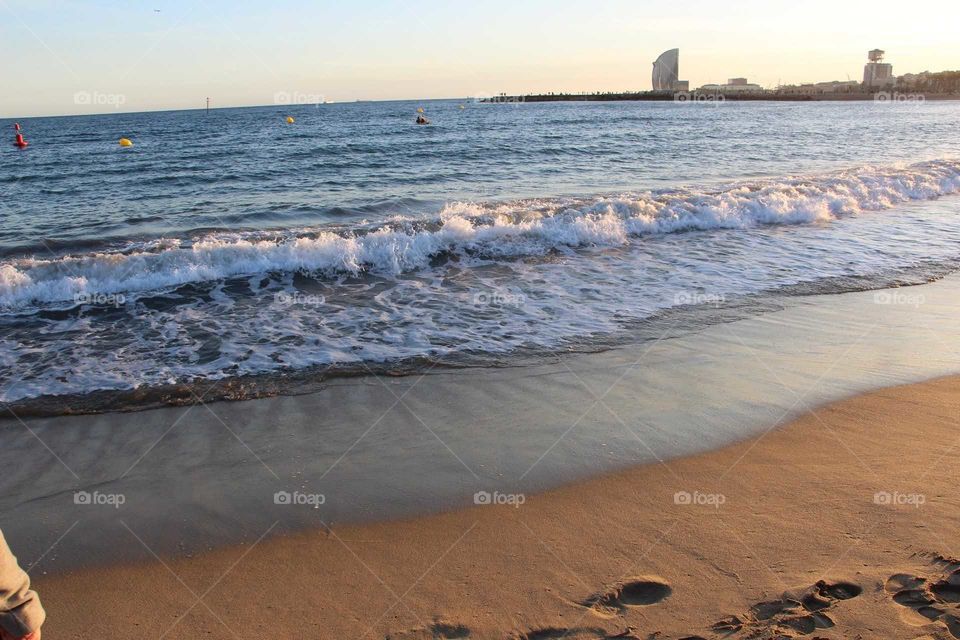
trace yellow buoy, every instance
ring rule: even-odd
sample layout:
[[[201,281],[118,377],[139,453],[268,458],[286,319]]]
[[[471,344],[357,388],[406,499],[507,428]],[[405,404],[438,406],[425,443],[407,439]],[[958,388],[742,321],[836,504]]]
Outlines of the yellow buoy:
[[[466,107],[462,104],[460,104],[459,107],[460,110],[464,110],[465,108]]]
[[[417,113],[423,114],[424,113],[424,109],[422,107],[417,109]]]
[[[130,139],[126,138],[121,138],[119,141],[119,145],[122,147],[132,147],[133,143]]]
[[[289,124],[293,124],[295,123],[295,119],[293,117],[289,116],[286,119],[286,123]]]

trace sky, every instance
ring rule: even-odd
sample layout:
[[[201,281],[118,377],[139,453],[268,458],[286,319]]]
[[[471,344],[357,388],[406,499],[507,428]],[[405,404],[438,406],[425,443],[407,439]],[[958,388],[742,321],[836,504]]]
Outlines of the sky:
[[[262,105],[289,102],[459,98],[506,93],[650,90],[651,62],[665,49],[680,47],[680,76],[694,87],[742,76],[764,86],[815,81],[861,79],[868,49],[883,48],[896,73],[960,69],[960,2],[950,0],[887,1],[807,0],[803,2],[671,0],[479,0],[471,2],[394,0],[301,1],[141,0],[0,0],[0,56],[4,71],[0,99],[0,118],[203,107],[208,96],[213,107]]]

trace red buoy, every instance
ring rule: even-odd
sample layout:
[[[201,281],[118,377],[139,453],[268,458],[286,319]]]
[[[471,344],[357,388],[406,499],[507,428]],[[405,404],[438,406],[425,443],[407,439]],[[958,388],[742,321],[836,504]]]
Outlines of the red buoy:
[[[14,145],[15,146],[21,149],[25,149],[29,143],[24,140],[19,123],[15,123],[14,126],[16,133]]]

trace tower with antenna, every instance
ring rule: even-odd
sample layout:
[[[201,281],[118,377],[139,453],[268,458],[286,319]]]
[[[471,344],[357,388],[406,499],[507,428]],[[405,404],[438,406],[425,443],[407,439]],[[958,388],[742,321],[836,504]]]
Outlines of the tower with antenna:
[[[863,83],[868,89],[881,89],[894,84],[893,68],[891,64],[884,62],[885,50],[875,49],[868,52],[868,63],[865,65]]]

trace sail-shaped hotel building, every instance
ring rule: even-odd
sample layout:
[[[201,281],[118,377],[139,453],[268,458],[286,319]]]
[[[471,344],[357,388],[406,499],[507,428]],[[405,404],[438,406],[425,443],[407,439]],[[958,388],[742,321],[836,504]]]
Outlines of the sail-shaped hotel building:
[[[679,80],[679,49],[675,48],[662,53],[653,64],[652,83],[652,87],[654,91],[665,91],[688,90],[688,83]]]

